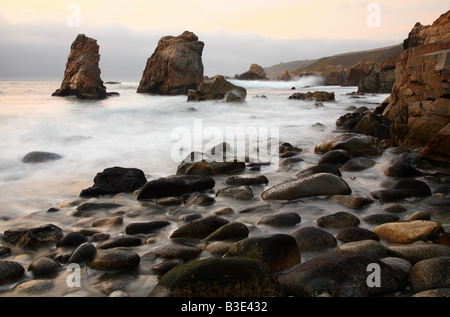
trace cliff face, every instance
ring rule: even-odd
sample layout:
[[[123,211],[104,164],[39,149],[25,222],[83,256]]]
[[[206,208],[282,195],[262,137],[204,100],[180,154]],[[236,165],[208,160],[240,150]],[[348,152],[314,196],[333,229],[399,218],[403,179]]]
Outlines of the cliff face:
[[[73,95],[80,99],[102,99],[107,97],[106,89],[100,76],[99,59],[100,61],[99,48],[96,40],[85,36],[84,34],[79,34],[72,44],[65,71],[63,80],[60,88],[55,91],[51,96],[68,96]]]
[[[193,32],[186,31],[177,37],[169,36],[162,37],[159,41],[158,45],[151,57],[148,60],[137,91],[139,93],[153,93],[165,95],[170,95],[187,94],[189,89],[194,89],[203,81],[203,73],[202,54],[204,46],[203,42],[199,41],[197,36]]]
[[[398,56],[395,73],[395,81],[391,95],[390,102],[382,114],[393,122],[391,133],[392,137],[397,144],[413,147],[424,147],[441,130],[449,124],[450,118],[450,10],[429,26],[424,26],[417,22],[404,43],[405,50]],[[439,153],[440,160],[450,162],[450,148],[441,150],[447,153]],[[428,157],[434,157],[428,149]],[[442,132],[438,140],[443,140]],[[448,139],[448,129],[444,129],[443,133],[447,132]]]

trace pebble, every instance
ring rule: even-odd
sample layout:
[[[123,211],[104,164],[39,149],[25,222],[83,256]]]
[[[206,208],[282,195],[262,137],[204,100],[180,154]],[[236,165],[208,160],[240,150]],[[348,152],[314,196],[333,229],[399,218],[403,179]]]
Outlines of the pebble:
[[[0,285],[2,285],[16,281],[22,278],[25,272],[25,270],[23,266],[19,263],[14,261],[0,261]]]
[[[277,227],[294,226],[299,223],[301,222],[301,217],[298,213],[294,212],[281,212],[283,213],[279,213],[270,215],[266,215],[262,217],[258,220],[256,224],[259,225],[263,224]]]
[[[127,270],[132,269],[138,266],[140,262],[140,258],[138,254],[134,252],[125,250],[109,249],[104,250],[98,249],[93,259],[87,262],[87,266],[92,269],[103,271],[108,271]]]
[[[393,243],[398,243],[407,244],[412,243],[419,240],[432,240],[436,238],[439,233],[443,232],[443,229],[440,223],[434,221],[422,220],[413,220],[415,221],[403,222],[399,222],[387,223],[377,226],[372,230],[382,239],[388,242]]]
[[[337,229],[359,225],[360,221],[356,216],[350,213],[346,212],[338,212],[333,214],[320,217],[316,220],[316,222],[320,227]]]
[[[313,227],[305,227],[298,229],[291,234],[296,240],[299,248],[301,252],[316,251],[320,251],[333,248],[337,246],[337,241],[335,237],[329,232],[319,228]]]

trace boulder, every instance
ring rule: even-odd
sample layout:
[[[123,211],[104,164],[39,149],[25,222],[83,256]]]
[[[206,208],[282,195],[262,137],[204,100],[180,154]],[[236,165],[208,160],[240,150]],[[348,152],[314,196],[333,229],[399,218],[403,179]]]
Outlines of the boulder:
[[[245,170],[246,166],[245,162],[235,161],[223,161],[225,162],[217,161],[208,161],[204,160],[199,162],[182,162],[177,168],[176,175],[201,175],[210,176],[215,175],[230,174],[240,172]]]
[[[100,61],[99,48],[96,40],[88,37],[83,34],[79,34],[71,45],[71,50],[69,54],[63,79],[60,88],[55,91],[51,96],[68,96],[73,95],[80,99],[103,99],[107,97],[106,89],[100,76],[99,59]]]
[[[205,259],[195,260],[174,268],[164,275],[149,295],[151,297],[268,297],[282,297],[283,293],[277,279],[267,266],[255,259],[243,258],[207,258]]]
[[[114,167],[105,169],[94,177],[94,185],[81,191],[80,197],[97,197],[105,195],[114,195],[123,192],[132,192],[140,188],[146,184],[147,180],[144,173],[139,169],[133,168]]]
[[[376,137],[381,140],[388,139],[390,138],[390,129],[393,123],[389,119],[385,118],[380,115],[375,114],[372,112],[366,112],[364,115],[352,129],[352,132],[361,134],[370,135]]]
[[[378,156],[382,154],[384,150],[382,145],[378,138],[372,136],[360,134],[352,133],[343,133],[345,134],[334,135],[327,138],[320,143],[316,145],[314,151],[317,153],[323,154],[329,151],[333,150],[342,149],[346,150],[351,153],[354,157],[361,156]]]
[[[427,243],[422,241],[418,241],[410,244],[391,245],[387,247],[390,254],[393,256],[405,259],[414,264],[420,261],[427,259],[441,257],[446,257],[450,256],[450,247],[443,245],[431,243]]]
[[[155,252],[158,257],[166,259],[178,259],[189,260],[195,258],[201,254],[202,249],[198,247],[190,245],[186,245],[170,243],[171,244],[166,244],[159,247],[155,249]]]
[[[305,227],[298,229],[291,234],[296,240],[299,248],[301,252],[309,252],[320,251],[333,248],[337,246],[337,241],[335,237],[329,232],[319,228],[313,227]]]
[[[219,216],[212,215],[203,218],[197,219],[182,225],[171,234],[170,237],[171,239],[178,238],[203,239],[211,234],[221,227],[229,223],[229,221]]]
[[[437,133],[450,122],[450,109],[447,104],[450,93],[449,75],[449,64],[450,42],[448,36],[450,29],[450,10],[436,20],[432,25],[424,26],[417,22],[404,42],[404,49],[398,56],[395,73],[395,82],[392,90],[389,104],[382,114],[394,123],[391,129],[391,136],[397,144],[417,148],[425,146],[433,137]]]
[[[3,236],[3,240],[6,242],[22,248],[27,247],[37,247],[45,245],[52,243],[55,243],[63,237],[62,229],[55,225],[51,224],[48,224],[37,227],[29,228],[22,228],[12,229],[4,231]]]
[[[436,133],[425,146],[421,152],[419,156],[421,160],[430,161],[434,163],[442,164],[447,165],[450,161],[450,123],[449,123]]]
[[[279,272],[292,267],[300,263],[300,252],[296,240],[292,236],[285,234],[271,234],[251,237],[241,240],[233,244],[223,258],[232,257],[244,257],[256,259],[268,265],[269,269],[274,272]]]
[[[14,282],[21,279],[24,275],[25,271],[24,267],[19,263],[14,261],[0,261],[0,285],[2,285]]]
[[[433,195],[430,188],[426,183],[412,178],[406,178],[397,181],[391,185],[388,189],[374,191],[370,193],[371,196],[378,200],[382,203],[391,202],[411,197],[425,197]]]
[[[219,189],[216,193],[216,197],[222,197],[234,199],[239,200],[248,200],[254,197],[253,192],[250,186],[242,185],[244,186],[234,187],[226,187]]]
[[[137,253],[127,250],[111,249],[105,250],[98,250],[91,260],[86,263],[88,267],[95,270],[108,271],[129,270],[135,268],[139,265],[140,261],[140,257]]]
[[[341,228],[350,227],[354,226],[358,226],[360,222],[359,218],[352,214],[347,212],[339,212],[320,217],[316,220],[317,224],[321,227],[328,228],[336,228],[334,229]]]
[[[62,156],[56,153],[48,152],[37,151],[33,151],[28,153],[23,157],[22,162],[27,163],[38,163],[45,162],[53,160],[58,160],[62,158]]]
[[[202,54],[204,46],[203,42],[199,41],[197,36],[193,32],[186,31],[178,36],[165,36],[160,39],[154,52],[147,61],[137,92],[140,93],[151,93],[165,95],[186,95],[190,89],[195,89],[203,81],[203,71]]]
[[[440,288],[450,288],[450,257],[448,256],[427,259],[417,262],[413,267],[411,271],[410,277],[411,283],[411,289],[413,293],[423,292],[422,291]]]
[[[307,261],[303,263],[295,269],[279,277],[279,281],[283,288],[286,296],[307,297],[325,296],[340,297],[366,297],[393,293],[402,290],[407,284],[408,276],[399,268],[390,266],[382,262],[378,259],[355,253],[351,253],[331,251]],[[380,287],[370,287],[368,282],[371,272],[368,268],[375,263],[380,270]]]
[[[342,195],[348,195],[352,193],[351,189],[343,179],[333,174],[325,173],[318,173],[307,177],[296,180],[284,182],[273,186],[262,193],[261,196],[264,200],[291,200],[300,198],[327,195],[325,196]]]
[[[282,71],[279,75],[278,73],[277,80],[278,81],[290,81],[292,78],[288,70],[286,70]]]
[[[247,93],[246,89],[242,87],[233,84],[226,80],[224,76],[218,75],[213,78],[213,81],[204,82],[200,83],[196,89],[190,89],[188,92],[188,96],[187,101],[194,101],[217,100],[222,100],[228,102],[244,101],[246,97]]]
[[[288,99],[309,100],[315,101],[318,102],[335,101],[335,96],[334,92],[318,91],[314,91],[316,92],[299,93],[295,93],[291,95]]]
[[[443,230],[442,226],[438,222],[426,220],[414,220],[416,221],[387,223],[377,226],[372,230],[382,239],[391,243],[399,243],[408,244],[420,240],[432,240],[436,238]]]
[[[175,176],[163,177],[146,183],[140,192],[137,198],[139,200],[152,199],[164,197],[178,196],[198,191],[201,191],[211,189],[215,186],[215,181],[211,178],[207,176],[197,175],[179,175]]]
[[[266,215],[261,217],[257,222],[256,224],[258,225],[263,224],[272,226],[277,227],[294,226],[299,223],[301,222],[301,217],[298,213],[294,212],[281,212],[279,213]]]
[[[268,80],[267,74],[266,73],[262,67],[257,64],[251,64],[251,65],[248,71],[241,74],[235,76],[235,79],[244,80]]]
[[[220,227],[205,238],[204,241],[208,242],[213,241],[221,240],[222,241],[235,241],[243,239],[248,237],[249,233],[248,227],[244,224],[240,222],[230,222]]]
[[[365,157],[357,157],[349,160],[339,169],[342,171],[359,171],[367,169],[373,167],[376,163],[376,162],[369,158]]]

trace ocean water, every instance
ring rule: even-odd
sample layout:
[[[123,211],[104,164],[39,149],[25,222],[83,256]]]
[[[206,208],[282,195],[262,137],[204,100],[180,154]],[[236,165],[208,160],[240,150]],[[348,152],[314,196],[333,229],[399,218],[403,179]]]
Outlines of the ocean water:
[[[182,156],[194,148],[179,146],[186,140],[203,137],[202,147],[206,150],[214,142],[226,137],[228,128],[255,129],[262,131],[277,131],[280,140],[302,148],[303,167],[310,162],[313,166],[317,157],[312,150],[316,144],[333,133],[337,117],[347,112],[346,108],[352,105],[374,107],[385,99],[386,95],[369,95],[357,100],[346,94],[356,91],[356,87],[342,87],[318,86],[320,78],[306,77],[296,82],[231,81],[247,89],[246,103],[224,103],[215,101],[187,102],[185,96],[160,96],[135,93],[139,83],[126,83],[107,85],[107,92],[119,92],[118,96],[99,101],[82,101],[72,97],[51,97],[52,92],[59,87],[59,82],[0,82],[0,218],[10,218],[36,211],[50,208],[55,202],[76,197],[82,189],[91,186],[96,173],[113,166],[134,167],[143,170],[148,179],[174,174]],[[318,90],[335,91],[336,102],[325,102],[322,107],[316,107],[312,101],[287,100],[292,93]],[[58,153],[64,159],[36,164],[26,164],[22,162],[23,156],[31,151],[44,151]],[[206,139],[210,130],[217,132],[214,139]],[[321,123],[320,127],[312,127],[316,123]]]

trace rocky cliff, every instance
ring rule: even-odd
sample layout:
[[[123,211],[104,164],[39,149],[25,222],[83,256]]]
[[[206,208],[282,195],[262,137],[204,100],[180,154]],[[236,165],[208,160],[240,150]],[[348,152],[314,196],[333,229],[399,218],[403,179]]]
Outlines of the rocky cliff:
[[[63,79],[60,88],[55,91],[51,96],[68,96],[73,95],[80,99],[102,99],[107,97],[106,89],[100,76],[99,59],[100,61],[99,48],[96,40],[88,37],[83,34],[79,34],[71,45],[71,50],[69,54]]]
[[[199,41],[197,36],[193,32],[186,31],[177,37],[171,36],[166,36],[161,38],[154,52],[147,61],[137,92],[140,93],[152,93],[166,95],[172,95],[187,94],[189,89],[195,89],[203,81],[203,71],[202,54],[204,46],[203,42]]]
[[[404,42],[404,49],[397,59],[395,70],[395,81],[390,98],[390,101],[382,115],[392,121],[391,136],[397,144],[416,148],[426,146],[440,130],[439,140],[445,144],[445,136],[449,139],[448,129],[443,129],[450,123],[450,86],[449,82],[450,74],[450,10],[436,20],[432,25],[426,26],[417,23],[409,34],[408,38]],[[439,161],[450,162],[450,148],[440,149]],[[437,146],[428,147],[427,157],[435,157],[429,150]]]

